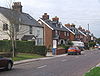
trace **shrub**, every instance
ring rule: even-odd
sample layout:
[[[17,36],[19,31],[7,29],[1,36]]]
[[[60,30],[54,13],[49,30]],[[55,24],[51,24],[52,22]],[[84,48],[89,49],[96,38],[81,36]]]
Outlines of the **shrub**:
[[[35,41],[16,41],[16,45],[15,54],[16,52],[23,53],[32,53],[41,55],[45,56],[47,51],[46,47],[44,46],[35,46]],[[0,43],[0,52],[10,52],[11,50],[11,41],[8,40],[4,41],[6,40],[1,40]]]
[[[72,45],[66,45],[62,44],[62,45],[57,46],[63,48],[66,50],[67,53],[68,48]]]
[[[45,56],[47,52],[47,50],[45,46],[34,46],[33,49],[33,53],[36,54]]]
[[[30,52],[32,52],[33,48],[33,47],[35,44],[35,42],[33,41],[16,41],[16,50],[15,48],[16,52],[20,52],[24,53],[25,51],[25,53]],[[0,52],[10,52],[12,48],[11,47],[11,41],[9,40],[1,40],[0,43]]]
[[[3,52],[10,52],[11,50],[11,41],[5,40],[0,40],[0,51]]]
[[[96,42],[89,42],[89,47],[94,47],[96,44]]]
[[[16,44],[16,48],[17,46],[16,51],[16,52],[27,53],[31,53],[33,50],[33,46],[35,46],[35,42],[33,41],[17,41]]]

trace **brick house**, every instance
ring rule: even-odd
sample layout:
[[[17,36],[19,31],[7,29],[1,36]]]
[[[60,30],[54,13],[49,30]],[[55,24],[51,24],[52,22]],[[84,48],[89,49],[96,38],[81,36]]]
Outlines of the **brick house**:
[[[72,41],[73,41],[75,37],[75,33],[74,32],[70,30],[68,31],[71,31],[70,34],[69,40]],[[65,24],[65,28],[68,29],[70,28],[70,24]]]
[[[61,23],[60,21],[59,23],[59,18],[57,17],[52,18],[52,20],[49,19],[49,15],[46,13],[43,14],[45,15],[41,16],[43,17],[38,20],[40,24],[42,24],[44,27],[44,44],[46,47],[50,47],[57,48],[57,46],[55,45],[66,44],[70,37],[70,31],[64,27]]]
[[[88,30],[83,29],[80,25],[78,29],[86,35],[86,43],[90,41],[94,41],[95,43],[96,37]]]
[[[69,28],[69,29],[75,34],[71,35],[72,40],[77,41],[87,42],[86,41],[86,36],[87,38],[86,34],[83,33],[83,32],[76,28],[74,24],[65,24],[65,26]]]

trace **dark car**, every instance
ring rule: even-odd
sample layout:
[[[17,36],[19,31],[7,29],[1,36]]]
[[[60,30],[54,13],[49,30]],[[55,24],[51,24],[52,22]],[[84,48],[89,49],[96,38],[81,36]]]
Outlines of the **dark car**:
[[[3,57],[0,56],[0,69],[2,69],[11,70],[13,65],[13,61],[11,59]]]
[[[82,55],[81,54],[81,50],[77,47],[73,47],[75,46],[71,47],[68,49],[68,55],[73,54],[77,55],[78,54]]]

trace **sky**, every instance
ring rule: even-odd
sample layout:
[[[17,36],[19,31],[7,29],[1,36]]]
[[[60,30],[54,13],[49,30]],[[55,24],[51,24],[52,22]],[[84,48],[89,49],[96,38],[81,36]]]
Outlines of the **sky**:
[[[1,0],[0,2],[0,6],[9,7],[9,3],[12,1],[21,2],[23,7],[23,12],[29,13],[31,16],[37,20],[45,13],[47,13],[51,16],[49,17],[52,18],[56,16],[60,18],[60,22],[62,22],[62,24],[73,23],[77,26],[76,27],[82,26],[83,28],[88,29],[88,23],[89,25],[89,29],[94,35],[95,36],[99,38],[100,36],[100,0]]]

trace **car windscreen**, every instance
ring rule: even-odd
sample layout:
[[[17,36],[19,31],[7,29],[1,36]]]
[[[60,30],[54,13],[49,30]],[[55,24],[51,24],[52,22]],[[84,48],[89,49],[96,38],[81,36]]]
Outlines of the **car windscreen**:
[[[76,48],[68,48],[72,50]]]

